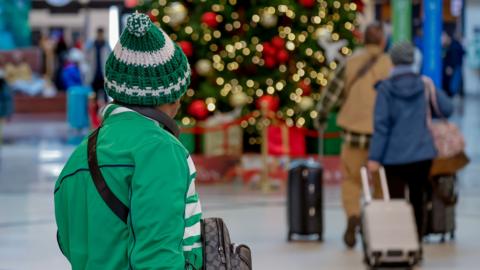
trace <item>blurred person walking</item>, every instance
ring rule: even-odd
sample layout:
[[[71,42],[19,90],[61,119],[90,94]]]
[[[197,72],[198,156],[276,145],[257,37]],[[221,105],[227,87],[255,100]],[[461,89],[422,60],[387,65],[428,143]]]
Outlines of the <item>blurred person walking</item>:
[[[108,97],[104,89],[105,62],[107,58],[111,51],[109,46],[105,39],[104,30],[103,28],[98,28],[96,33],[96,37],[94,41],[86,44],[85,48],[87,60],[88,64],[90,65],[89,74],[86,80],[87,83],[91,85],[96,94],[98,100],[102,100],[106,103],[108,101]]]
[[[66,88],[63,84],[62,75],[62,71],[67,60],[68,56],[69,47],[66,42],[63,33],[61,33],[58,38],[55,49],[56,65],[55,70],[54,81],[55,85],[58,90],[66,90]]]
[[[463,82],[463,60],[465,53],[463,46],[458,39],[450,36],[446,37],[446,46],[444,55],[443,66],[443,88],[451,98],[452,97],[458,94],[461,96],[464,96]]]
[[[55,44],[53,40],[45,33],[42,33],[41,38],[40,36],[39,46],[42,51],[42,72],[46,80],[50,80],[50,82],[53,78],[55,66],[55,54],[54,50],[55,48]]]
[[[385,168],[388,181],[389,190],[391,198],[406,198],[406,192],[405,187],[408,186],[409,201],[413,205],[419,240],[423,237],[424,197],[429,177],[432,161],[437,155],[432,135],[429,128],[427,120],[430,109],[434,115],[435,110],[431,110],[431,100],[426,84],[429,78],[418,75],[415,58],[415,48],[410,42],[402,42],[393,46],[389,53],[394,66],[389,78],[379,83],[376,87],[378,93],[376,98],[374,120],[374,132],[370,147],[368,167],[371,172],[377,171],[381,163]],[[435,91],[436,99],[442,116],[449,117],[453,111],[453,105],[447,96],[441,91]]]
[[[116,46],[117,51],[134,53],[111,53],[107,60],[105,89],[115,101],[104,108],[104,122],[72,154],[55,185],[55,212],[58,231],[57,238],[60,249],[69,261],[73,269],[97,270],[140,269],[170,269],[174,270],[201,269],[203,258],[200,237],[201,206],[195,188],[196,169],[189,153],[178,139],[178,127],[173,119],[180,106],[180,99],[185,93],[190,82],[191,73],[187,58],[179,46],[171,40],[167,34],[153,24],[147,15],[137,13],[127,18],[127,26]],[[138,77],[139,73],[156,75]],[[139,71],[145,68],[148,72]]]
[[[63,84],[67,90],[71,87],[76,86],[82,86],[84,80],[82,74],[82,64],[84,60],[84,56],[81,50],[75,48],[71,48],[67,58],[67,62],[64,67],[62,71],[62,78]]]
[[[383,25],[379,23],[374,23],[366,27],[364,34],[364,47],[352,55],[340,69],[323,94],[317,106],[318,116],[316,124],[318,128],[323,128],[329,113],[340,105],[340,110],[337,121],[338,125],[343,129],[343,144],[341,152],[341,158],[343,179],[342,190],[342,200],[347,219],[347,225],[344,235],[344,242],[350,249],[356,245],[356,234],[359,229],[360,219],[360,201],[362,192],[360,169],[368,161],[368,149],[373,128],[373,113],[376,94],[374,86],[377,82],[388,77],[392,65],[388,56],[384,52],[386,41]],[[381,195],[380,188],[376,188],[374,193],[377,197]],[[376,184],[379,187],[378,178]]]
[[[4,67],[3,58],[0,57],[0,147],[2,144],[3,139],[3,135],[2,126],[3,126],[5,121],[9,119],[13,113],[13,97],[10,89],[7,84],[5,80],[5,72]]]

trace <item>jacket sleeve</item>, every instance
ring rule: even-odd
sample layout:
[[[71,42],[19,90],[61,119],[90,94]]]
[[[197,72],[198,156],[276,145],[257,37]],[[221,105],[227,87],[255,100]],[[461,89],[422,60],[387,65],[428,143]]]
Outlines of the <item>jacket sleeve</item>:
[[[130,245],[128,257],[132,269],[141,270],[147,269],[178,270],[185,270],[185,259],[183,251],[183,240],[185,225],[184,215],[185,209],[185,197],[189,175],[188,167],[184,151],[177,145],[170,143],[154,142],[138,148],[135,154],[135,171],[131,180],[129,226],[130,224]]]
[[[451,116],[453,112],[453,104],[450,98],[441,90],[437,90],[436,92],[435,90],[437,103],[438,105],[438,109],[440,110],[441,116],[440,114],[439,116],[437,112],[434,112],[434,117],[443,117],[447,118]]]
[[[374,133],[371,142],[369,152],[369,160],[377,161],[381,163],[383,161],[383,157],[388,139],[390,131],[390,124],[389,109],[387,97],[387,93],[379,87],[375,105],[374,116]]]

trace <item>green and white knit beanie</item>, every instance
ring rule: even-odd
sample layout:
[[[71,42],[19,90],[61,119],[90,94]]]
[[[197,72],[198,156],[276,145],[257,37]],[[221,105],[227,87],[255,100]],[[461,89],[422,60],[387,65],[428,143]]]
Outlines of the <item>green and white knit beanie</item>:
[[[105,91],[115,100],[129,105],[156,106],[174,102],[182,97],[190,83],[191,72],[187,58],[179,46],[161,29],[155,26],[146,14],[134,13],[127,20],[127,25],[114,49],[107,59],[105,70]]]

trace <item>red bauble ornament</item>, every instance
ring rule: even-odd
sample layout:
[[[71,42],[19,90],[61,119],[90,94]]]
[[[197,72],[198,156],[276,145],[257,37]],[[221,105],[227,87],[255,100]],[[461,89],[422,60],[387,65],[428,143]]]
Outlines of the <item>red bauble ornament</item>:
[[[152,12],[148,12],[148,15],[151,21],[153,22],[157,22],[158,21],[157,17],[152,14]]]
[[[364,12],[365,4],[363,0],[356,0],[352,1],[357,5],[357,11],[361,13],[363,13]]]
[[[276,54],[276,50],[275,47],[273,47],[270,43],[266,42],[264,42],[263,45],[263,54],[267,56],[274,56]]]
[[[214,12],[207,12],[203,14],[201,19],[203,23],[204,23],[211,28],[215,28],[218,26],[218,22],[216,18],[217,14]]]
[[[299,3],[303,6],[307,8],[311,8],[315,6],[316,1],[314,0],[299,0]]]
[[[298,87],[302,89],[303,93],[302,92],[302,96],[308,96],[310,95],[312,90],[311,88],[311,84],[306,82],[307,81],[303,80],[298,83]]]
[[[191,42],[187,41],[181,41],[177,43],[188,58],[189,57],[193,56],[193,46]]]
[[[278,96],[266,95],[263,96],[257,99],[256,104],[256,105],[258,109],[262,109],[264,105],[269,111],[277,111],[279,107],[280,103]]]
[[[279,51],[277,55],[278,62],[283,64],[287,62],[288,62],[289,58],[289,56],[288,52],[284,49],[283,49]]]
[[[204,100],[194,100],[188,107],[187,111],[189,115],[193,116],[194,118],[198,120],[202,120],[206,119],[209,113],[209,112],[206,105]]]
[[[278,36],[275,36],[271,41],[272,45],[277,49],[279,50],[283,49],[285,45],[285,40]]]
[[[268,56],[264,59],[265,63],[265,67],[269,68],[270,69],[274,69],[272,68],[276,67],[277,63],[275,59],[271,56]]]

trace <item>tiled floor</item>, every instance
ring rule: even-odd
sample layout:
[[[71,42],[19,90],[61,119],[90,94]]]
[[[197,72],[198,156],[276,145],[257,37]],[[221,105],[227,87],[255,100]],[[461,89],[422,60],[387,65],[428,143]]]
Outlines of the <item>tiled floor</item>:
[[[70,269],[56,246],[53,210],[53,184],[64,162],[73,148],[67,135],[67,129],[63,123],[56,121],[30,122],[23,120],[11,123],[4,129],[5,145],[1,148],[0,165],[0,270],[16,270],[47,269],[51,270]],[[285,200],[283,192],[279,192],[265,195],[237,184],[226,186],[203,186],[199,188],[203,204],[204,211],[207,216],[222,216],[230,228],[233,240],[247,243],[253,248],[254,269],[363,269],[360,247],[351,251],[345,250],[340,238],[344,228],[344,219],[339,200],[339,188],[335,186],[326,187],[325,192],[326,201],[325,210],[325,241],[321,243],[286,243]],[[480,269],[480,183],[477,179],[480,174],[480,98],[468,98],[454,118],[464,131],[468,144],[468,153],[473,161],[460,176],[460,201],[458,207],[457,223],[458,227],[456,241],[438,245],[436,238],[425,245],[425,263],[417,269]]]

